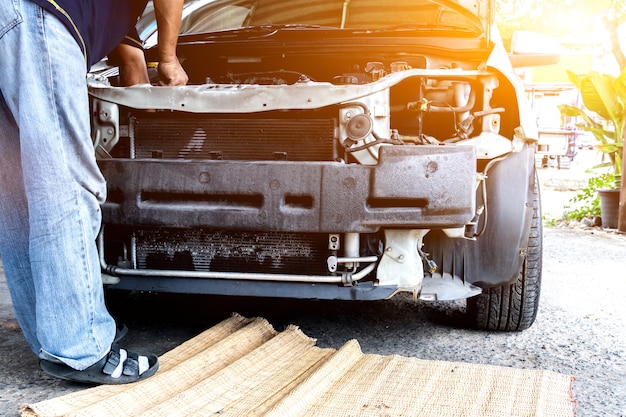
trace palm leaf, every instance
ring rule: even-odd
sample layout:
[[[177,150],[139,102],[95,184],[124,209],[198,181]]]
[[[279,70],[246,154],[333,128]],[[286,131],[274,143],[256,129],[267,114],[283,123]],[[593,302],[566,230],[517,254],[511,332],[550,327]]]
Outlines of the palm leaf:
[[[623,105],[616,94],[615,85],[615,77],[607,74],[602,74],[595,72],[591,72],[587,75],[581,78],[580,89],[584,105],[590,110],[596,113],[603,118],[612,121],[616,128],[623,125],[624,112]]]

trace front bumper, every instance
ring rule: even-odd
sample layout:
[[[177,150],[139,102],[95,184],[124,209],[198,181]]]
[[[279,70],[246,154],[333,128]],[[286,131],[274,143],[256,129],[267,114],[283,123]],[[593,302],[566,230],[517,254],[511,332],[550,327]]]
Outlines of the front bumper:
[[[246,161],[204,161],[153,159],[106,159],[98,161],[108,184],[108,198],[103,207],[103,223],[110,225],[186,227],[201,227],[257,231],[281,231],[315,233],[371,233],[386,228],[450,228],[463,226],[470,222],[475,212],[476,156],[473,146],[381,146],[379,164],[374,166],[334,162]]]

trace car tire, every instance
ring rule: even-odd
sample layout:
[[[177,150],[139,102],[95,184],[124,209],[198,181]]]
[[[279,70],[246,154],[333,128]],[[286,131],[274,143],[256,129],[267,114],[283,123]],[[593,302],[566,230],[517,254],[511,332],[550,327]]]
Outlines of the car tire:
[[[473,327],[484,330],[509,331],[520,331],[529,328],[535,320],[537,314],[540,295],[542,268],[542,223],[539,191],[537,174],[535,171],[535,179],[533,187],[533,215],[530,223],[529,240],[525,258],[520,269],[518,279],[512,284],[483,289],[483,293],[467,300],[467,310],[468,320]]]

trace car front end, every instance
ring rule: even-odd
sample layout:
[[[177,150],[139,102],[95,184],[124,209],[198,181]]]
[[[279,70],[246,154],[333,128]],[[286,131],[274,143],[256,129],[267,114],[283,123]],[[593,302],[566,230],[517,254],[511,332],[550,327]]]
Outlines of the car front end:
[[[482,317],[485,293],[516,287],[529,267],[529,257],[540,259],[539,201],[534,161],[536,130],[528,117],[523,91],[494,28],[491,1],[355,0],[342,2],[285,0],[281,2],[217,0],[197,9],[195,18],[212,29],[179,37],[178,55],[191,80],[184,88],[149,85],[117,87],[115,77],[94,76],[89,80],[96,152],[109,188],[99,245],[103,270],[123,289],[275,297],[360,300],[387,299],[402,291],[426,300],[480,299],[473,311]],[[506,330],[530,326],[537,308],[533,300],[531,320],[505,326]]]

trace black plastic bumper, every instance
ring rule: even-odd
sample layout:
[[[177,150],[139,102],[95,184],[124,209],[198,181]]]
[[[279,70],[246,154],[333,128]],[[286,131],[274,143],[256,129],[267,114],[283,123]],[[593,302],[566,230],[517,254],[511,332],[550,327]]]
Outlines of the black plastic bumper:
[[[108,224],[179,227],[210,227],[256,231],[329,232],[374,232],[384,227],[408,228],[458,227],[467,224],[475,214],[476,159],[473,147],[449,146],[406,146],[382,146],[378,165],[370,166],[332,162],[299,162],[281,161],[261,162],[146,159],[108,159],[98,161],[108,183],[109,195],[103,207],[103,223]]]

